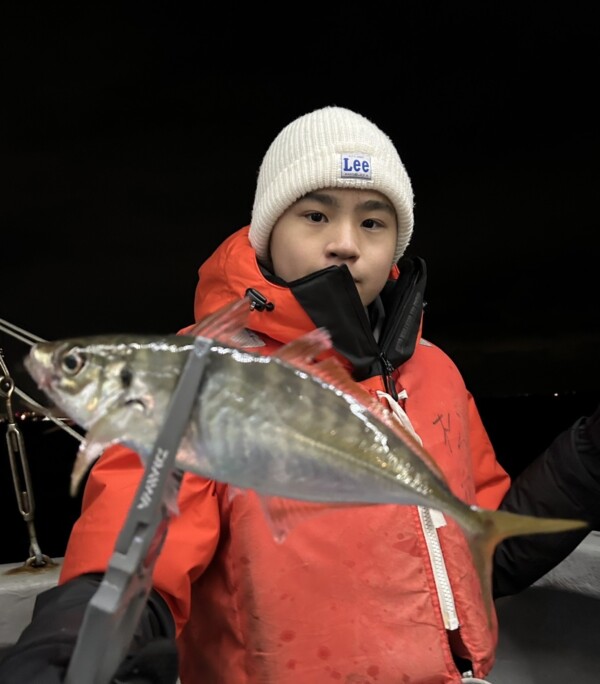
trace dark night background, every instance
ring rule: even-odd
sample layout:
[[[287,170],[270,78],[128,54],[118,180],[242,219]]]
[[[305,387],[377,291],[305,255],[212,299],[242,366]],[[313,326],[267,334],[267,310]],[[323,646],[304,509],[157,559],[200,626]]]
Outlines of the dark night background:
[[[266,148],[282,127],[299,115],[328,104],[347,106],[369,117],[394,139],[413,182],[415,194],[415,233],[408,251],[426,258],[429,274],[424,335],[453,356],[475,396],[502,461],[515,471],[582,412],[593,410],[599,397],[598,210],[600,135],[597,103],[600,31],[591,3],[510,2],[290,4],[266,10],[261,4],[126,3],[18,6],[3,11],[1,72],[2,198],[0,205],[0,318],[44,338],[108,332],[172,332],[191,322],[198,266],[228,234],[249,222],[257,171]],[[43,509],[48,474],[64,468],[65,491],[70,465],[46,457],[57,450],[45,428],[39,449],[39,509]],[[30,389],[20,363],[27,347],[0,333],[0,346],[19,385]]]

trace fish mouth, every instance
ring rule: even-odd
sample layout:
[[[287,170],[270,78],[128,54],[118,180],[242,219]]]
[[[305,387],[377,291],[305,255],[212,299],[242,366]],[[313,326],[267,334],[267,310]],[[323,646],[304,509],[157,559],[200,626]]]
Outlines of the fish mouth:
[[[141,397],[133,397],[128,399],[124,402],[124,406],[128,408],[132,408],[140,411],[145,414],[149,413],[148,412],[148,407]]]
[[[50,405],[41,404],[37,402],[32,407],[34,410],[51,419],[56,418],[65,418],[64,410],[60,408],[56,402],[56,397],[53,388],[53,381],[55,379],[50,368],[46,367],[36,356],[31,355],[24,358],[23,365],[40,390],[45,393]]]
[[[40,389],[45,390],[51,389],[51,379],[52,375],[50,371],[38,357],[36,350],[34,348],[30,355],[26,357],[23,362],[25,368],[29,374],[36,383]]]

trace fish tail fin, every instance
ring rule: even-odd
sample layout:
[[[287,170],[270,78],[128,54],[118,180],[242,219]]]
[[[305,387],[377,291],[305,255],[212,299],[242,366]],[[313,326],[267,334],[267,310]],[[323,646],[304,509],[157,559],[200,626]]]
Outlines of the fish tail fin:
[[[487,612],[488,622],[492,625],[493,615],[492,572],[493,556],[496,546],[504,539],[520,535],[544,533],[555,533],[584,528],[589,526],[586,521],[573,519],[545,518],[525,515],[504,511],[483,509],[474,507],[480,521],[476,530],[470,529],[466,533],[473,559],[480,581]]]

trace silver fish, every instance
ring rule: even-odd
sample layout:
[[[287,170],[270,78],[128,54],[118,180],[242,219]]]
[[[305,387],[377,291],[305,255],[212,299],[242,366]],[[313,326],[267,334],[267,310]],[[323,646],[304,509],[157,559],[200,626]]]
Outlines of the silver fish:
[[[563,531],[588,526],[584,521],[540,518],[483,509],[465,503],[454,495],[428,453],[366,389],[364,394],[339,363],[326,355],[332,343],[325,329],[318,329],[286,345],[273,355],[265,356],[243,350],[235,342],[247,320],[249,305],[243,300],[221,310],[199,324],[194,332],[211,342],[191,419],[176,458],[177,467],[260,495],[329,505],[416,504],[439,510],[455,519],[466,535],[490,610],[491,598],[491,557],[497,542],[514,535]],[[72,474],[72,491],[76,491],[81,478],[107,445],[121,441],[147,459],[164,420],[178,378],[195,341],[193,336],[107,335],[36,343],[24,361],[31,376],[57,407],[88,432]]]

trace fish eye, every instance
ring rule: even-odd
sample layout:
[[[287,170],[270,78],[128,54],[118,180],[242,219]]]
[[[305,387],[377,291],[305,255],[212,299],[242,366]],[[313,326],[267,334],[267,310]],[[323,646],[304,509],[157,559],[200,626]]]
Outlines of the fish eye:
[[[86,355],[80,352],[74,351],[70,351],[61,358],[61,367],[64,372],[69,375],[75,375],[86,365]]]

